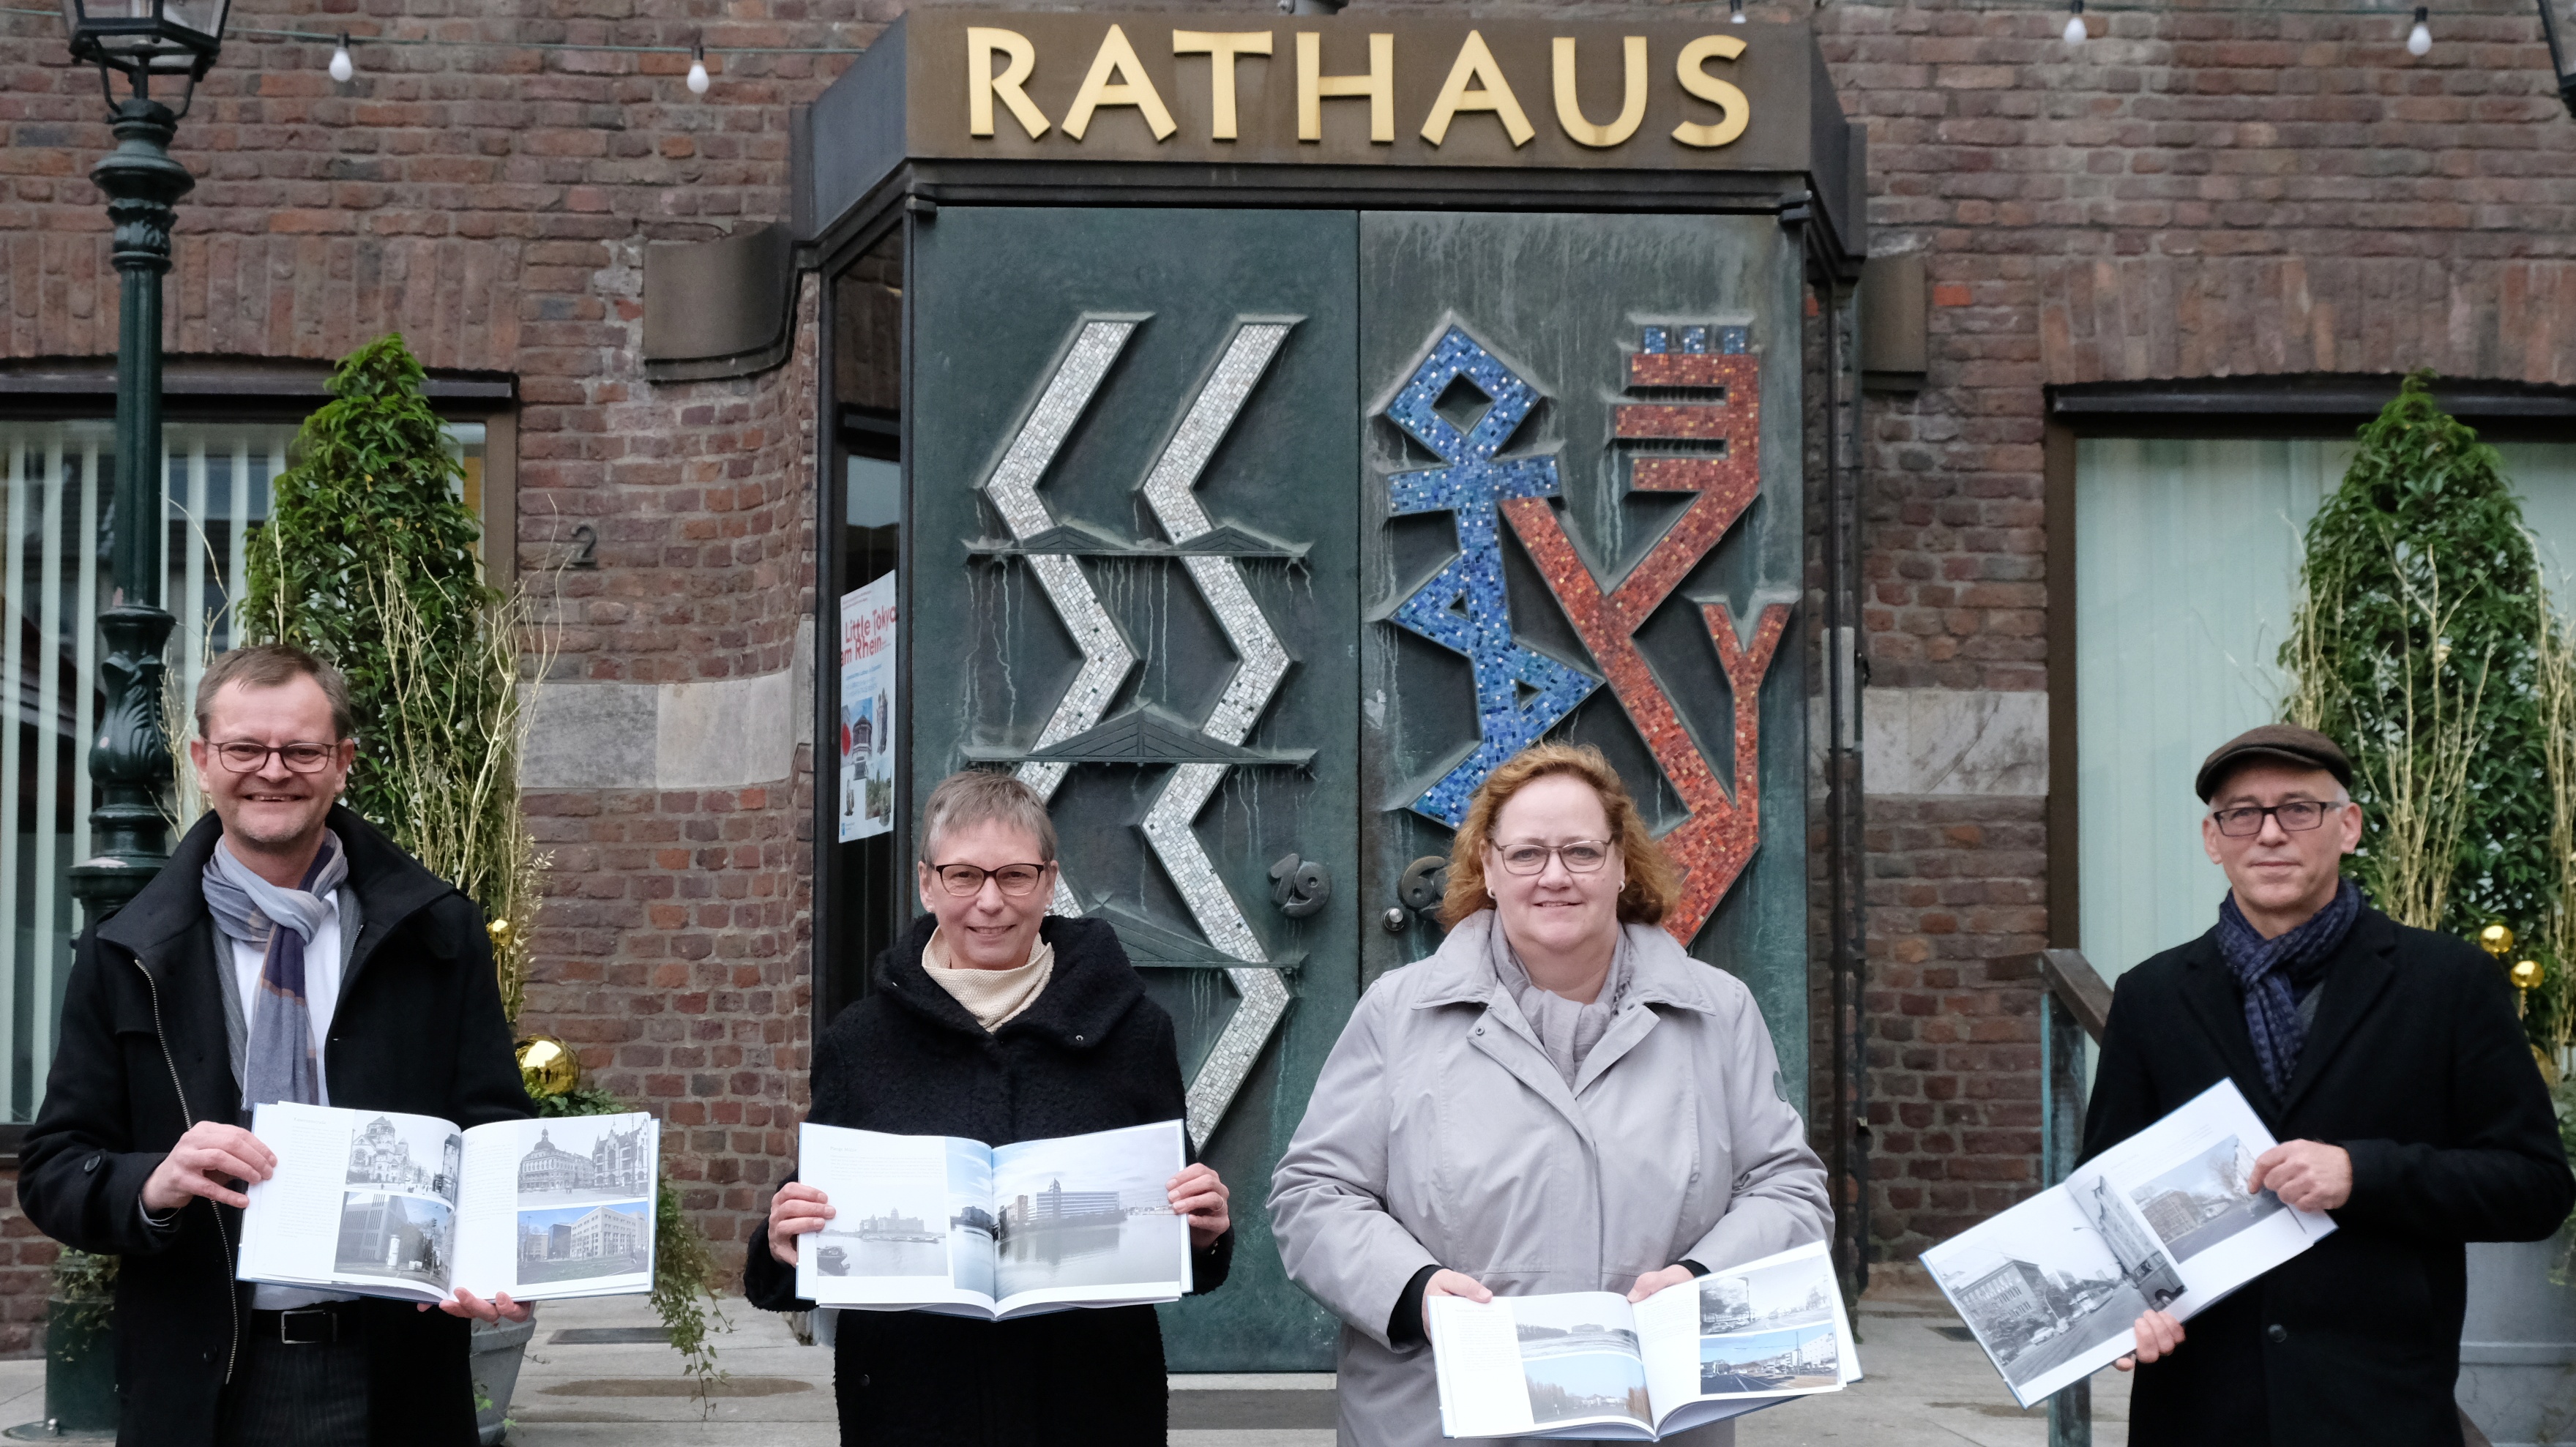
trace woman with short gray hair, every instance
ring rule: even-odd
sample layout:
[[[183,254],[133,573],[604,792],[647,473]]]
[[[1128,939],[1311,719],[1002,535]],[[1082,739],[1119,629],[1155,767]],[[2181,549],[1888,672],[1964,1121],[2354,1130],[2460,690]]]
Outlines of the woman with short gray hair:
[[[1150,999],[1107,923],[1046,913],[1057,881],[1056,837],[1043,800],[1009,774],[970,770],[945,779],[922,805],[917,887],[925,913],[877,961],[873,992],[843,1011],[818,1041],[811,1075],[813,1123],[899,1134],[962,1137],[995,1146],[1179,1119],[1186,1113],[1172,1021]],[[1165,1442],[1166,1376],[1157,1314],[1147,1305],[986,1322],[923,1312],[844,1312],[835,1348],[835,1391],[844,1442],[1012,1446],[1063,1437],[1110,1445]],[[794,1294],[797,1237],[820,1230],[836,1210],[819,1188],[791,1181],[779,1189],[747,1248],[745,1297],[764,1310],[811,1309]],[[1167,1184],[1170,1206],[1189,1220],[1194,1288],[1204,1294],[1225,1281],[1232,1247],[1226,1187],[1211,1168],[1194,1162]]]

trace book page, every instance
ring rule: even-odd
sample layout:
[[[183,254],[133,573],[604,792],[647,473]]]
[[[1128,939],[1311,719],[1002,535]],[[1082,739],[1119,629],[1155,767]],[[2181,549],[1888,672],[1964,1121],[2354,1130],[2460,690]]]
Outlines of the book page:
[[[658,1170],[659,1121],[641,1112],[609,1115],[548,1117],[493,1123],[475,1128],[466,1188],[466,1254],[472,1275],[461,1271],[459,1284],[485,1298],[504,1291],[521,1301],[648,1292],[652,1286]]]
[[[821,1190],[835,1213],[824,1229],[799,1239],[798,1294],[821,1305],[905,1309],[938,1303],[971,1309],[968,1314],[988,1315],[991,1305],[991,1172],[989,1152],[977,1142],[940,1137],[896,1135],[809,1124],[800,1127],[798,1179]]]
[[[1452,1297],[1430,1297],[1433,1348],[1448,1435],[1470,1437],[1496,1436],[1651,1437],[1652,1413],[1637,1324],[1623,1295],[1588,1292],[1500,1298],[1481,1305]]]
[[[1693,1403],[1725,1402],[1747,1410],[1791,1397],[1834,1391],[1860,1376],[1853,1341],[1826,1242],[1817,1242],[1666,1288],[1634,1308],[1652,1398],[1664,1433],[1733,1414],[1690,1410]]]
[[[2270,1194],[2245,1191],[2254,1159],[2275,1143],[2231,1081],[2222,1081],[2143,1131],[2097,1157],[2068,1181],[1923,1254],[1922,1259],[2025,1407],[2134,1349],[2134,1319],[2151,1308],[2187,1318],[2336,1229],[2327,1215],[2290,1210]]]
[[[255,1108],[253,1133],[278,1154],[278,1168],[269,1180],[252,1185],[238,1274],[242,1279],[292,1285],[329,1285],[366,1294],[434,1300],[447,1296],[462,1156],[460,1133],[447,1121],[407,1114],[272,1103]]]
[[[1167,1185],[1186,1160],[1182,1123],[1176,1120],[1079,1136],[1017,1143],[992,1151],[998,1304],[1005,1313],[1019,1314],[1031,1307],[1116,1304],[1176,1300],[1191,1288],[1187,1222],[1170,1209]]]
[[[2135,1242],[2139,1252],[2160,1248],[2185,1290],[2164,1309],[2186,1319],[2238,1287],[2289,1259],[2337,1228],[2330,1215],[2289,1209],[2272,1191],[2247,1192],[2257,1158],[2277,1144],[2231,1080],[2221,1082],[2144,1131],[2090,1161],[2067,1185],[2107,1240]]]

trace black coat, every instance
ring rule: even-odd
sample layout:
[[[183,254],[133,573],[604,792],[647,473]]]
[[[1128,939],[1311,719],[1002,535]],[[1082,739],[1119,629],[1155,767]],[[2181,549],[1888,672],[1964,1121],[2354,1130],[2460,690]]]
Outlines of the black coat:
[[[812,1123],[899,1134],[955,1136],[995,1146],[1177,1119],[1186,1115],[1173,1024],[1148,998],[1109,925],[1091,919],[1048,917],[1040,930],[1056,953],[1048,984],[1027,1010],[990,1034],[922,969],[922,954],[936,921],[923,916],[878,960],[875,993],[843,1010],[819,1041],[812,1070]],[[1161,1444],[1167,1429],[1166,1377],[1158,1317],[1151,1306],[1066,1311],[996,1323],[924,1313],[843,1312],[839,1318],[834,1381],[844,1442],[909,1447],[1024,1447],[1031,1443]],[[811,1307],[795,1296],[794,1271],[772,1257],[764,1224],[748,1241],[744,1291],[753,1305],[774,1311]],[[1192,1257],[1195,1290],[1212,1291],[1226,1276],[1234,1237],[1230,1231]]]
[[[198,884],[221,827],[211,813],[193,828],[160,873],[127,907],[80,938],[64,994],[60,1041],[41,1109],[20,1147],[19,1204],[39,1230],[72,1248],[123,1257],[115,1294],[122,1443],[166,1447],[212,1442],[218,1397],[237,1359],[252,1287],[233,1281],[241,1213],[197,1198],[181,1209],[177,1230],[149,1232],[140,1217],[140,1189],[180,1136],[197,1121],[237,1122],[242,1092],[232,1070],[221,994],[234,977]],[[533,1114],[519,1079],[480,910],[344,807],[333,807],[329,824],[345,844],[362,920],[331,1020],[323,1064],[333,1105],[435,1116],[465,1127]],[[400,1301],[365,1302],[371,1374],[371,1443],[458,1447],[476,1440],[467,1321]]]
[[[2398,925],[2366,906],[2324,974],[2315,1021],[2285,1093],[2266,1086],[2247,1029],[2238,985],[2211,934],[2145,961],[2118,982],[2084,1130],[2087,1158],[2122,1141],[2223,1078],[2232,1078],[2275,1138],[2336,1144],[2350,1153],[2355,1180],[2333,1235],[2187,1322],[2185,1343],[2171,1356],[2136,1371],[2129,1435],[2134,1447],[2234,1444],[2430,1447],[2462,1441],[2453,1400],[2465,1303],[2464,1242],[2544,1239],[2568,1214],[2576,1192],[2542,1081],[2496,965],[2466,941]]]

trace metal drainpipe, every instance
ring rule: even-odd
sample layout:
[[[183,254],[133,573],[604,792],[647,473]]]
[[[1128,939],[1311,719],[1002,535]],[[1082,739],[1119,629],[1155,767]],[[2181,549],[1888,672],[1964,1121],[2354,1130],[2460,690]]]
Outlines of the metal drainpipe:
[[[1826,463],[1829,523],[1824,544],[1826,623],[1824,643],[1829,727],[1827,778],[1829,946],[1834,1097],[1829,1122],[1835,1158],[1830,1162],[1835,1212],[1834,1258],[1854,1297],[1868,1286],[1869,1205],[1863,997],[1866,965],[1864,796],[1861,721],[1864,668],[1860,655],[1858,444],[1860,401],[1849,368],[1857,293],[1837,287],[1819,256],[1826,353]]]

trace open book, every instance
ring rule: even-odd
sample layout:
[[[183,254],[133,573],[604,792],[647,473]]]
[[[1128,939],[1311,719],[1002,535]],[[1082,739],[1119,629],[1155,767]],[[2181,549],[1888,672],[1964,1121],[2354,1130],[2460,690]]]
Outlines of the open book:
[[[2061,1184],[1922,1254],[1922,1260],[2025,1408],[2135,1349],[2134,1321],[2151,1308],[2185,1319],[2303,1251],[2337,1227],[2328,1215],[2288,1209],[2270,1190],[2249,1194],[2246,1188],[2256,1158],[2276,1144],[2232,1081],[2222,1081],[2145,1130],[2088,1162]]]
[[[1192,1285],[1187,1221],[1170,1209],[1166,1186],[1186,1163],[1182,1123],[1177,1121],[994,1147],[962,1138],[894,1135],[806,1123],[800,1130],[799,1180],[822,1189],[835,1214],[824,1229],[798,1238],[797,1292],[820,1306],[927,1311],[994,1319],[1065,1309],[1178,1300]]]
[[[241,1280],[434,1302],[462,1289],[487,1299],[501,1292],[523,1301],[647,1292],[653,1281],[659,1124],[643,1113],[496,1122],[461,1131],[448,1121],[399,1113],[273,1103],[256,1107],[252,1130],[279,1160],[270,1179],[250,1185],[237,1273]]]
[[[1446,1436],[1653,1440],[1802,1396],[1838,1390],[1861,1375],[1826,1243],[1814,1243],[1661,1290],[1633,1307],[1620,1293],[1596,1292],[1497,1298],[1483,1305],[1448,1295],[1430,1298],[1429,1324]]]

